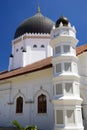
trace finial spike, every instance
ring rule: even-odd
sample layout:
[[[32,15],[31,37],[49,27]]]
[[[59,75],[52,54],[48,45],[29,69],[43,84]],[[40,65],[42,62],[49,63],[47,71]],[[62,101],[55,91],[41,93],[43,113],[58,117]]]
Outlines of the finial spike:
[[[37,12],[40,13],[40,5],[38,3],[38,8]]]

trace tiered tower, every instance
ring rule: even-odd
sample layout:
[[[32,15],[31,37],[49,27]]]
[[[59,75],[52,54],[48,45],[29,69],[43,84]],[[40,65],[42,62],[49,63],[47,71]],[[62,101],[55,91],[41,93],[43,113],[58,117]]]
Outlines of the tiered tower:
[[[80,97],[79,80],[78,69],[77,65],[78,59],[76,56],[76,49],[75,49],[78,42],[78,41],[76,38],[76,31],[74,27],[72,27],[69,21],[66,17],[63,16],[57,20],[56,25],[53,29],[51,33],[51,40],[50,45],[52,46],[53,50],[53,57],[52,61],[53,67],[53,86],[54,94],[53,99],[52,101],[54,105],[55,117],[55,130],[82,130],[84,129],[82,121],[81,106],[82,100]]]

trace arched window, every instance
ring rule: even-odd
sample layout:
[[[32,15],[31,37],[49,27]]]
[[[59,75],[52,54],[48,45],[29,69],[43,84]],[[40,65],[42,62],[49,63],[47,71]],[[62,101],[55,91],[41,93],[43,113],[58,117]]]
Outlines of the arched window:
[[[46,113],[47,111],[47,103],[46,96],[42,94],[39,96],[38,97],[38,113]]]
[[[37,45],[35,44],[34,43],[33,48],[37,48]]]
[[[23,46],[22,45],[21,50],[23,50]]]
[[[18,97],[16,100],[16,113],[22,113],[23,111],[23,98],[22,97]]]
[[[45,48],[45,46],[43,45],[41,45],[41,48]]]
[[[16,52],[18,52],[18,48],[17,47]]]

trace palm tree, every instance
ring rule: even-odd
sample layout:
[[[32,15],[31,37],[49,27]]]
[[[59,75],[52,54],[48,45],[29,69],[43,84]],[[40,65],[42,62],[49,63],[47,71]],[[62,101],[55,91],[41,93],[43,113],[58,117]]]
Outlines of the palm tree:
[[[16,126],[17,129],[20,130],[37,130],[37,126],[26,126],[24,129],[19,122],[15,120],[13,120],[12,123],[15,127]]]

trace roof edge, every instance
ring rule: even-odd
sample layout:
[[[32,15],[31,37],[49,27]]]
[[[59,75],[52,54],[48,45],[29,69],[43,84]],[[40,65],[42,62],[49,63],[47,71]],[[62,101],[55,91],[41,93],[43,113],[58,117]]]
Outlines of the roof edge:
[[[85,45],[82,45],[76,48],[76,54],[77,56],[81,54],[82,54],[82,53],[87,51],[87,44],[83,44]]]

